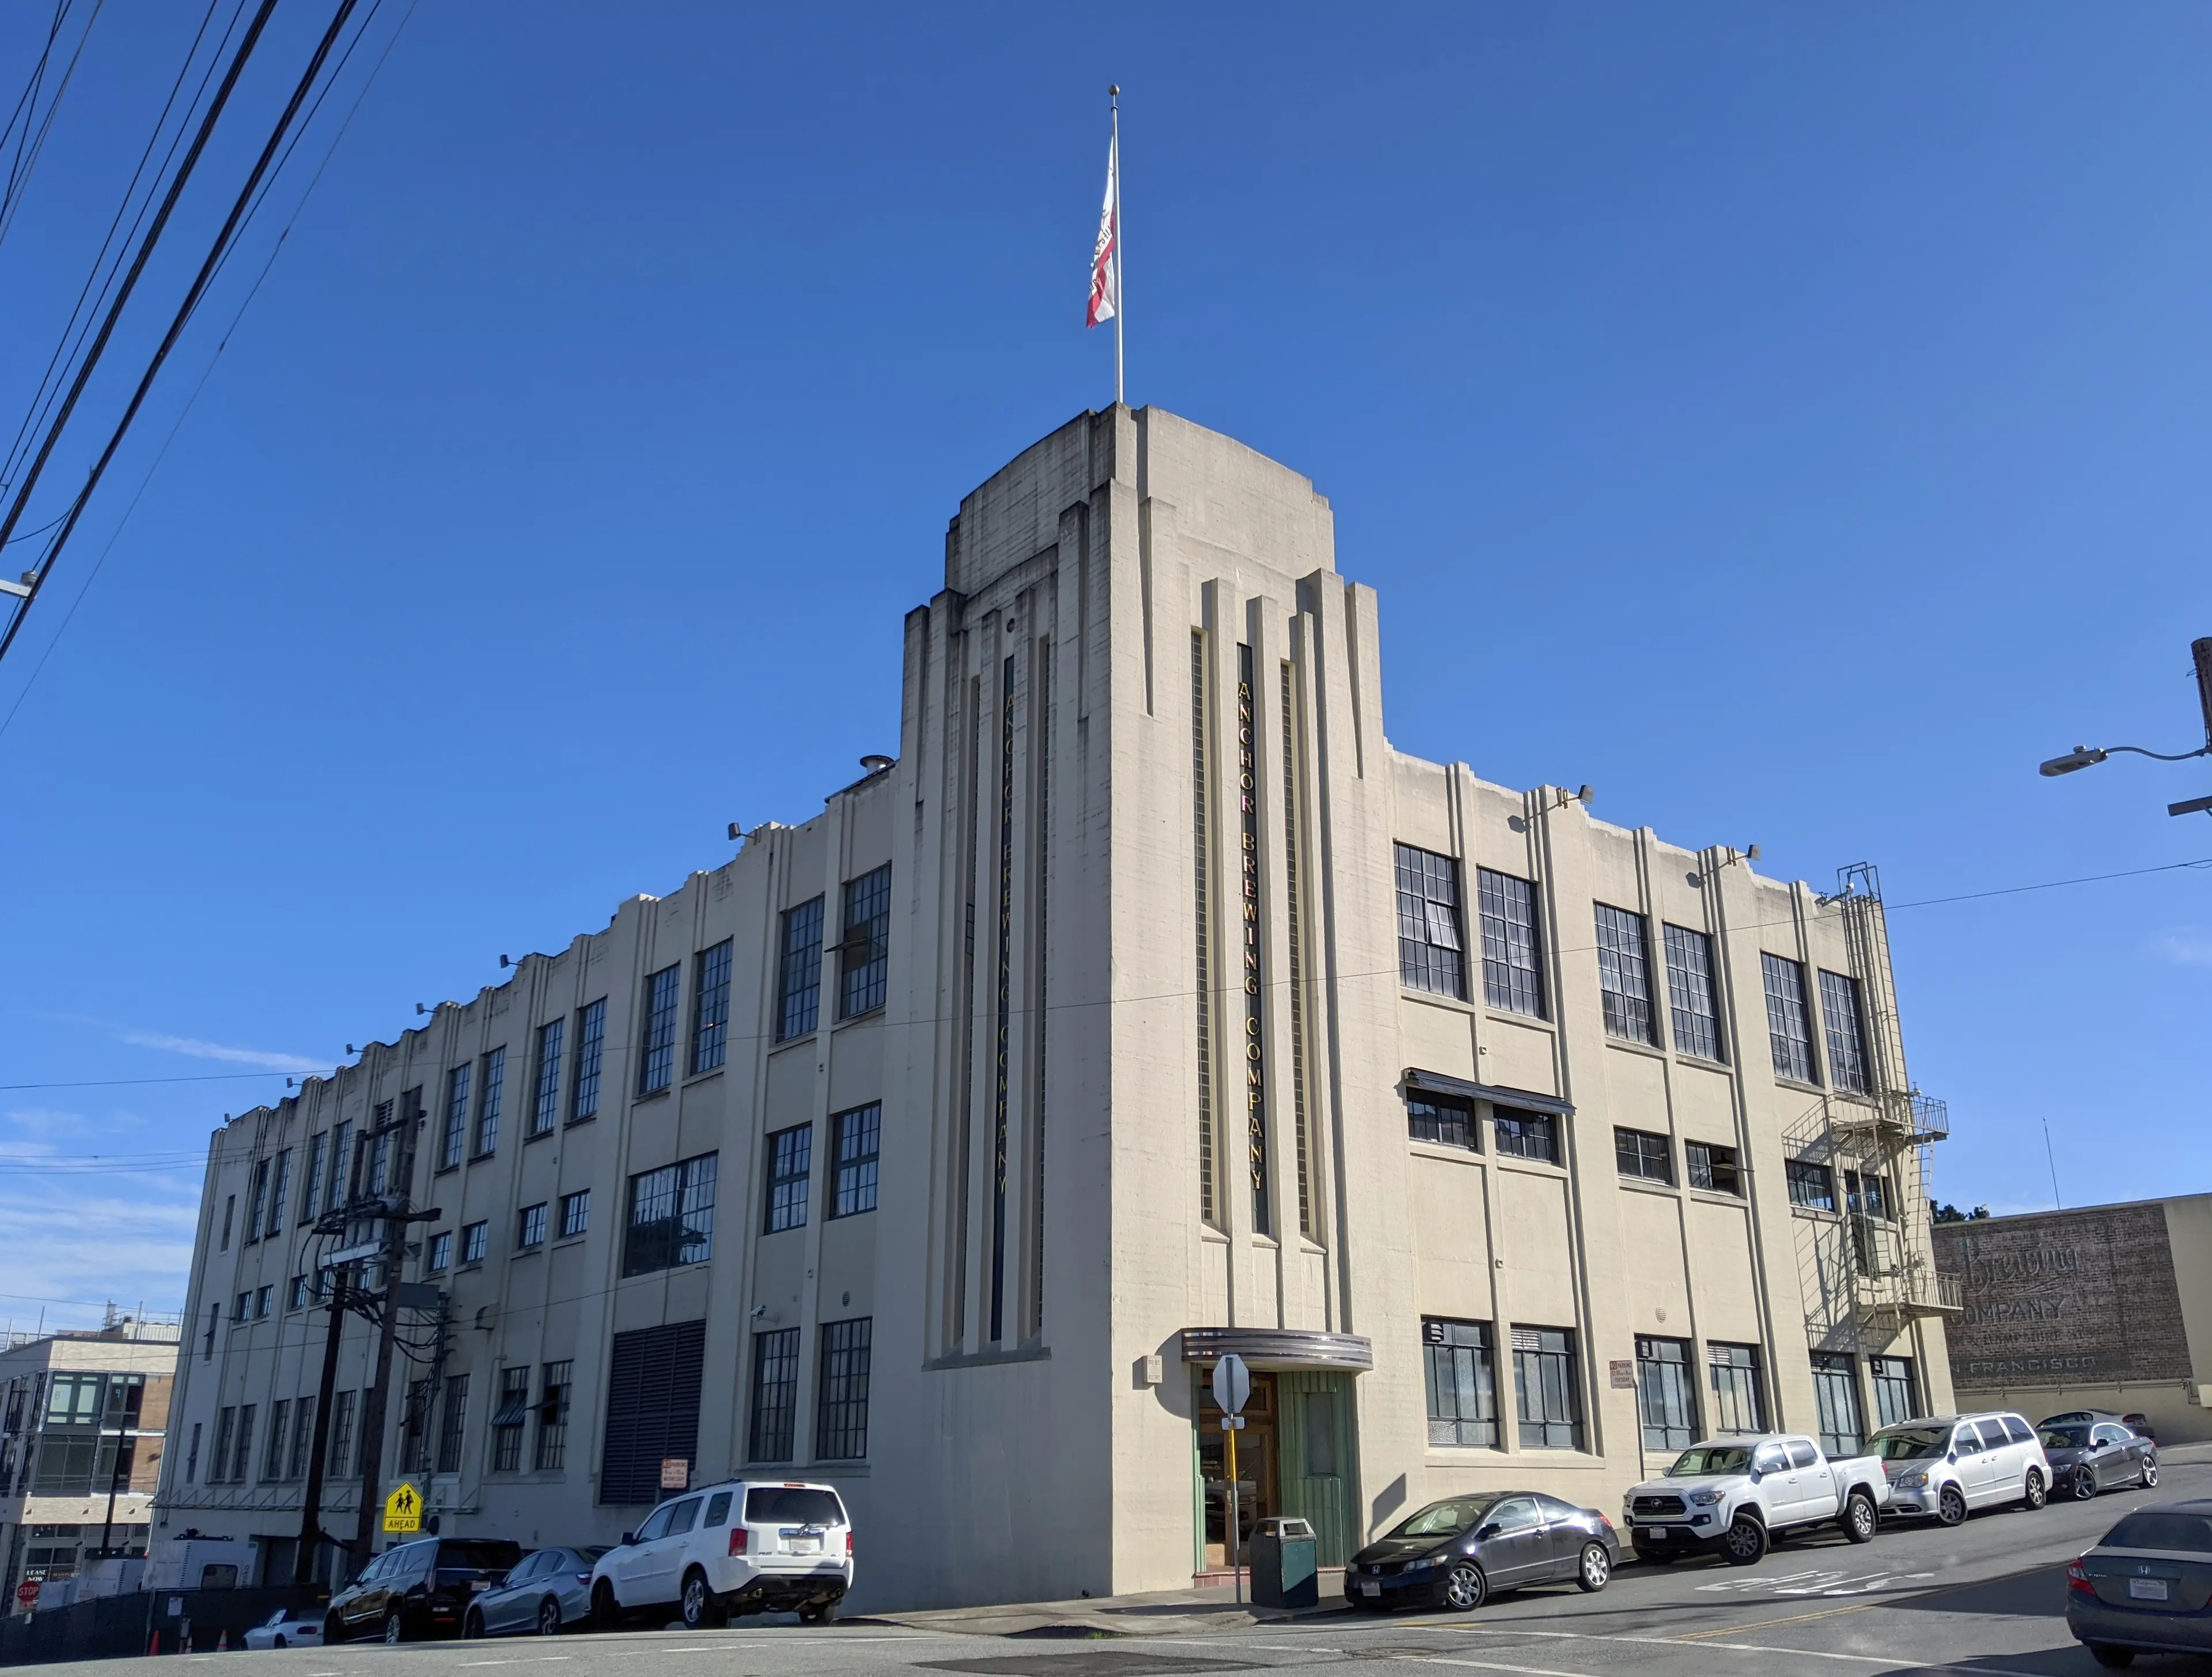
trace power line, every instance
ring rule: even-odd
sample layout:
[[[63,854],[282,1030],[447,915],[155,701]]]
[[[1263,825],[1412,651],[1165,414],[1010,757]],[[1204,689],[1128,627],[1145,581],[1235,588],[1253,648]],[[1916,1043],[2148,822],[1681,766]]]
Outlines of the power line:
[[[40,155],[52,125],[105,0],[95,0],[92,14],[78,39],[62,79],[47,106],[35,140],[30,143],[27,158],[19,141],[16,167],[11,169],[4,201],[0,203],[0,242],[3,242],[22,201],[22,196]],[[56,17],[56,29],[69,8],[69,0],[64,0]],[[51,50],[53,38],[50,35],[46,53],[40,55],[41,71]],[[28,138],[29,126],[27,118],[24,138]]]

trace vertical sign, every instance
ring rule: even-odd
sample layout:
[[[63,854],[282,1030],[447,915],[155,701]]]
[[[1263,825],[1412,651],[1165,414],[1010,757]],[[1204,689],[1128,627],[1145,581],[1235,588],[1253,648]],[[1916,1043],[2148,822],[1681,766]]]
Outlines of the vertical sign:
[[[1271,1233],[1268,1199],[1260,925],[1260,898],[1257,854],[1260,825],[1255,798],[1256,763],[1254,739],[1253,653],[1249,645],[1238,646],[1237,734],[1241,831],[1241,890],[1243,969],[1246,1006],[1244,1040],[1248,1101],[1248,1142],[1255,1231]]]

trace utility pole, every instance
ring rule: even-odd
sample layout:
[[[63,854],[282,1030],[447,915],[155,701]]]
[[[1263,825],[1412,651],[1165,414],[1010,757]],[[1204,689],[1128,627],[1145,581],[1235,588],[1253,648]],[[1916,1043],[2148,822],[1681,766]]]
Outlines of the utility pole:
[[[314,1555],[323,1539],[320,1516],[331,1422],[343,1322],[348,1305],[349,1267],[340,1267],[332,1271],[329,1316],[295,1569],[295,1582],[303,1585],[312,1582]]]

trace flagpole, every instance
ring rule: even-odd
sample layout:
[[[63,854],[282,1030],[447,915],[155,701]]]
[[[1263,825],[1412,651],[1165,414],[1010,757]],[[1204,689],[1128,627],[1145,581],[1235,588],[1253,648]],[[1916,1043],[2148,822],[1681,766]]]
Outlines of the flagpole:
[[[1118,149],[1118,84],[1109,85],[1112,128],[1110,143],[1113,155],[1115,243],[1112,259],[1115,270],[1115,405],[1124,404],[1123,351],[1123,301],[1122,229]]]

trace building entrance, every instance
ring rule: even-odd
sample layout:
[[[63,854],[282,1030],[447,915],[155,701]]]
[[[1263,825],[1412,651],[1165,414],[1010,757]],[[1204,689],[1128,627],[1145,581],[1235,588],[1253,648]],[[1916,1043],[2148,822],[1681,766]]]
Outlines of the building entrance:
[[[1275,1375],[1255,1371],[1243,1414],[1247,1424],[1237,1437],[1239,1553],[1249,1559],[1250,1537],[1259,1521],[1279,1512],[1275,1440]],[[1222,1413],[1212,1397],[1210,1370],[1196,1370],[1198,1397],[1198,1452],[1204,1511],[1202,1571],[1224,1570],[1230,1564],[1225,1437],[1221,1426]]]
[[[1353,1377],[1334,1370],[1255,1371],[1237,1449],[1240,1551],[1248,1557],[1250,1535],[1260,1520],[1278,1514],[1305,1518],[1316,1531],[1318,1565],[1342,1565],[1354,1548],[1358,1496]],[[1226,1568],[1228,1492],[1221,1413],[1211,1397],[1211,1369],[1194,1370],[1197,1462],[1203,1521],[1200,1552],[1201,1571]]]

